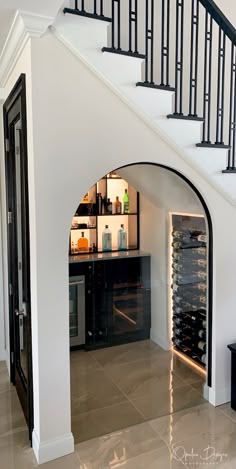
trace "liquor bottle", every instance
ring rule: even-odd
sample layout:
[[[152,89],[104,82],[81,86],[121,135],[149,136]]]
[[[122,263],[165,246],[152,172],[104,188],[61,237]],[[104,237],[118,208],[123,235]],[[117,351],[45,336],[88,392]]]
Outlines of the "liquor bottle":
[[[123,224],[121,224],[121,226],[119,230],[118,231],[118,250],[126,250],[127,248],[127,233],[125,229]]]
[[[108,225],[105,225],[105,228],[102,234],[102,250],[105,251],[111,251],[112,249],[112,235],[110,230],[109,229]]]
[[[123,212],[124,214],[128,214],[129,212],[129,198],[128,191],[129,190],[125,189],[125,193],[123,197]]]
[[[90,199],[88,206],[88,215],[91,216],[93,215],[93,201]]]
[[[88,243],[88,239],[84,237],[84,232],[81,232],[81,236],[78,240],[77,244],[78,246],[78,252],[88,252],[89,248]]]
[[[116,196],[115,207],[115,213],[117,214],[121,214],[121,209],[122,205],[120,201],[119,202],[119,198],[120,197]]]
[[[110,198],[108,198],[107,201],[106,210],[109,215],[112,214],[112,201],[111,203]]]
[[[102,212],[100,213],[105,214],[107,210],[107,201],[106,197],[103,197],[102,200]]]
[[[97,200],[96,199],[97,207],[97,211],[98,215],[101,215],[102,213],[102,198],[101,193],[98,193],[96,198]]]

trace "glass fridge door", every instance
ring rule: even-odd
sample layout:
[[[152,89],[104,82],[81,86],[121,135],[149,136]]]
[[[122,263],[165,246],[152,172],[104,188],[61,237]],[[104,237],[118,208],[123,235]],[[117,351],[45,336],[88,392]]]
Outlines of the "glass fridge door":
[[[69,300],[70,334],[70,345],[73,346],[81,345],[85,344],[85,276],[82,275],[80,276],[70,278],[69,287]]]

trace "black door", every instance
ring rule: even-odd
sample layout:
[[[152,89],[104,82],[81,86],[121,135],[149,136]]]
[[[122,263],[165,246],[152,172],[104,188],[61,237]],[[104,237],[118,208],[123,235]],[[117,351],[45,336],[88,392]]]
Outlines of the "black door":
[[[30,261],[29,234],[28,187],[27,145],[26,122],[26,107],[25,76],[22,75],[4,105],[5,147],[6,181],[7,216],[8,230],[8,266],[9,300],[10,337],[11,359],[11,379],[16,388],[29,429],[29,435],[31,440],[33,424],[33,413],[32,398],[33,394],[32,375],[31,332],[30,282]]]

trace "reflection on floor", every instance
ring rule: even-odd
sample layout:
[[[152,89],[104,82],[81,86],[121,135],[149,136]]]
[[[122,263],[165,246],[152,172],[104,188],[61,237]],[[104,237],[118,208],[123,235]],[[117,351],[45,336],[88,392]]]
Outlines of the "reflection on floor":
[[[202,377],[186,365],[170,352],[166,352],[151,341],[143,341],[90,352],[79,351],[71,352],[71,386],[72,408],[72,429],[76,443],[83,441],[137,424],[184,409],[196,406],[205,402],[202,396],[204,382]]]
[[[207,403],[198,406],[179,411],[172,414],[156,418],[152,420],[75,445],[75,453],[55,461],[43,465],[41,469],[163,469],[185,469],[216,467],[220,469],[234,469],[236,465],[236,412],[232,411],[229,404],[215,408]],[[29,446],[28,435],[22,411],[14,388],[10,385],[5,363],[0,362],[0,469],[34,469],[37,465],[33,452]],[[128,356],[132,355],[124,352],[122,362],[127,363]],[[114,362],[118,360],[111,352],[110,360]],[[89,353],[86,364],[91,366]],[[195,390],[195,384],[190,376],[191,385]],[[133,369],[138,368],[133,360]],[[196,388],[200,390],[200,381]],[[181,377],[186,379],[186,374]]]

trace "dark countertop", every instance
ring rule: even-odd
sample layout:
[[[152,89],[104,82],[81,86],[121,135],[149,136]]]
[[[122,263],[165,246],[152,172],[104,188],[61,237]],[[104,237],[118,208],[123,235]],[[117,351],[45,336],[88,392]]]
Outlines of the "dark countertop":
[[[69,256],[69,263],[88,262],[92,262],[102,260],[111,260],[125,258],[151,256],[149,255],[151,254],[141,250],[129,250],[125,251],[126,250],[122,251],[113,252],[99,253],[95,253],[87,254],[73,255]]]
[[[236,351],[236,343],[232,344],[231,344],[226,347],[228,347],[230,351],[235,353]]]

